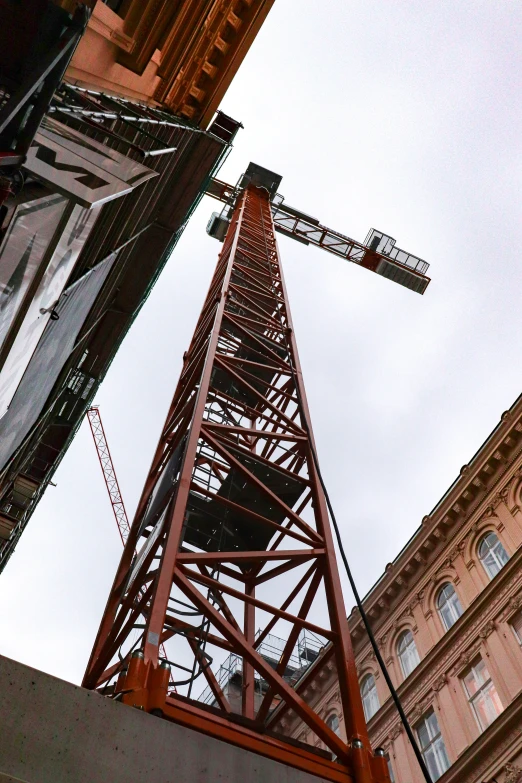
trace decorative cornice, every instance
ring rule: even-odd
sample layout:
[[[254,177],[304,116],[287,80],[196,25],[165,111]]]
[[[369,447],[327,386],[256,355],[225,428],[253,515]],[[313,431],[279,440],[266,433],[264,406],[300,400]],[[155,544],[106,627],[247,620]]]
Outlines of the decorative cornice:
[[[443,673],[433,681],[432,686],[432,687],[435,692],[439,692],[444,686],[447,682],[447,675]]]
[[[509,602],[506,608],[500,617],[500,620],[503,622],[516,612],[522,605],[522,592],[512,598]]]
[[[505,774],[504,783],[522,783],[522,767],[508,762],[505,766],[503,770]]]
[[[485,639],[492,634],[495,629],[496,625],[494,620],[489,620],[484,626],[482,630],[480,631],[479,636],[481,639]]]
[[[433,559],[430,569],[424,568],[420,577],[423,581],[416,594],[421,601],[427,588],[432,580],[437,578],[437,571],[445,567],[452,566],[454,561],[465,552],[467,542],[476,534],[481,524],[491,517],[498,529],[499,520],[490,504],[491,497],[486,497],[468,520],[468,525],[462,525],[460,531],[460,537],[458,541],[454,541],[451,549],[443,560]],[[403,607],[399,601],[394,612],[388,612],[386,616],[386,624],[381,629],[384,636],[394,626],[406,607],[412,608],[412,602]],[[518,476],[522,471],[520,465],[517,470],[514,463],[508,475],[504,475],[503,480],[505,484],[502,491],[497,493],[506,497],[514,483],[518,480]],[[362,625],[359,613],[349,616],[349,625],[356,645],[357,635],[361,636]],[[378,584],[379,592],[383,592],[383,586],[387,576],[384,576]],[[367,612],[372,605],[370,595],[365,601]],[[410,586],[410,596],[415,582],[414,576]],[[395,575],[394,585],[398,585],[399,579]],[[471,567],[475,564],[470,561],[466,566]],[[376,594],[375,601],[379,601],[380,595]],[[438,552],[438,558],[441,557],[442,552]],[[517,462],[521,460],[519,455]]]

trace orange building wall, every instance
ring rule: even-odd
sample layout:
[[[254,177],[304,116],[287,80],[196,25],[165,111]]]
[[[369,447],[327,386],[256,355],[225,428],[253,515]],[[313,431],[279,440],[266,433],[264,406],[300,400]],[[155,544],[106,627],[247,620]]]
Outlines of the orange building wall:
[[[179,115],[206,128],[275,0],[214,0],[204,3],[199,0],[185,0],[175,3],[170,0],[124,0],[118,14],[104,3],[97,0],[86,32],[74,56],[67,73],[68,79],[84,85],[97,86],[106,91],[140,100],[160,103]],[[69,0],[61,0],[61,5],[66,7]]]

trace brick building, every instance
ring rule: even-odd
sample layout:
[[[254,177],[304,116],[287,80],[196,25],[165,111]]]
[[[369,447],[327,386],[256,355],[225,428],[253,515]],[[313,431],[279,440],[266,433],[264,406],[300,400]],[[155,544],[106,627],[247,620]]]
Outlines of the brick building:
[[[520,783],[522,774],[522,397],[501,417],[501,421],[430,514],[424,518],[420,527],[363,600],[381,651],[417,737],[433,779],[446,783]],[[423,779],[356,609],[348,617],[372,746],[386,749],[391,776],[394,783],[416,783]],[[306,700],[328,717],[331,727],[344,736],[344,727],[332,657],[327,646],[297,686]],[[275,713],[273,725],[310,744],[321,744],[293,714]]]

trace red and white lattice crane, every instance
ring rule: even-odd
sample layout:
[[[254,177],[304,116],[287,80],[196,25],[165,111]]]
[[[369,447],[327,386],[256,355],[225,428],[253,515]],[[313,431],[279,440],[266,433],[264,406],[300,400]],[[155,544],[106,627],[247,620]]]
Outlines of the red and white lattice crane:
[[[127,515],[105,433],[98,406],[91,406],[86,413],[93,437],[102,471],[120,536],[124,547],[127,540],[130,529]],[[165,647],[161,645],[160,650],[162,657],[166,657]],[[174,686],[171,691],[177,692]]]
[[[98,406],[94,406],[88,409],[86,413],[94,440],[99,460],[112,507],[122,542],[125,545],[130,529],[128,519],[112,459],[104,430]]]

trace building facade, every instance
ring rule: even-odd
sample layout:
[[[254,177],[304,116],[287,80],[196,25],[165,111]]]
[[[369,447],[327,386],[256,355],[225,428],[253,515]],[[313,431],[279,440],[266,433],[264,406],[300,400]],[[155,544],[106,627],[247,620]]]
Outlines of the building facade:
[[[194,210],[231,149],[239,123],[216,109],[275,0],[105,0],[86,0],[91,16],[63,79],[46,105],[46,113],[24,158],[21,175],[14,179],[0,211],[0,572],[5,567],[38,502],[74,436],[121,343],[165,265]],[[2,60],[12,63],[9,79],[0,66],[0,105],[19,81],[32,96],[41,88],[36,80],[47,62],[49,39],[58,44],[78,4],[76,0],[28,0],[23,4],[0,5],[1,39],[13,44]],[[8,33],[18,27],[21,35]]]
[[[117,0],[90,1],[93,7],[88,27],[68,70],[67,78],[78,83],[96,84],[102,90],[117,93],[138,100],[157,103],[206,129],[275,0]],[[61,6],[72,10],[76,0],[58,0]]]
[[[518,399],[470,462],[431,513],[424,518],[417,532],[363,600],[384,660],[415,733],[433,779],[446,783],[521,783],[522,774],[522,398]],[[362,696],[372,745],[384,748],[388,757],[391,779],[397,783],[420,783],[423,779],[356,609],[348,619],[354,646]],[[332,728],[344,736],[344,724],[337,691],[336,672],[327,646],[297,686],[305,699],[327,716]],[[295,738],[320,747],[320,743],[294,715],[275,712],[274,725],[291,733]]]

